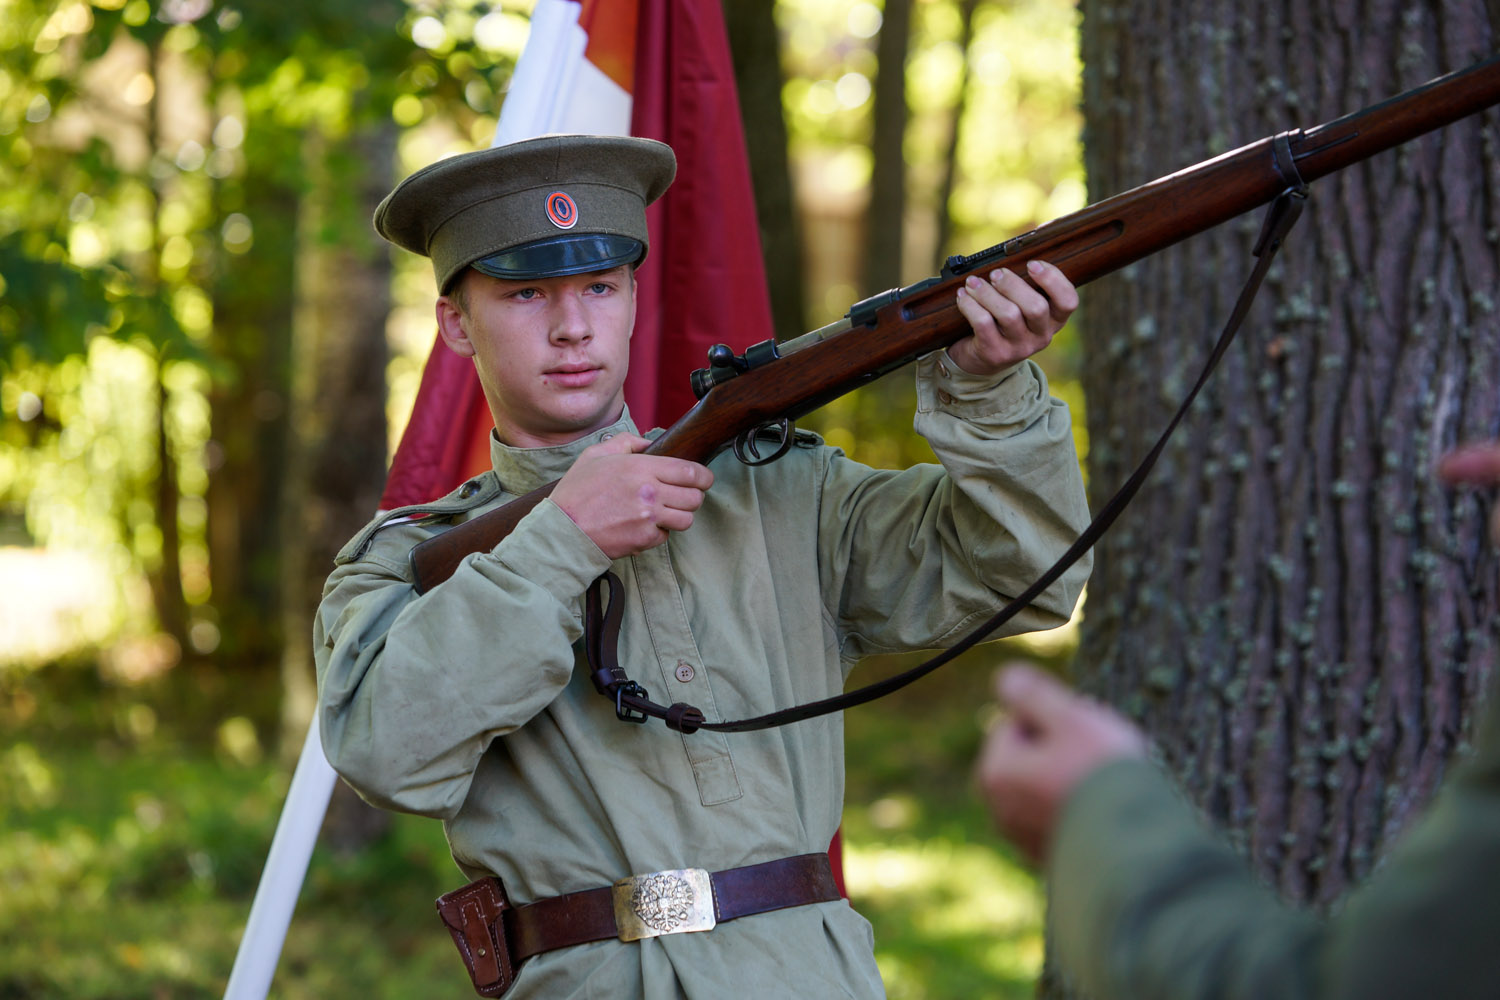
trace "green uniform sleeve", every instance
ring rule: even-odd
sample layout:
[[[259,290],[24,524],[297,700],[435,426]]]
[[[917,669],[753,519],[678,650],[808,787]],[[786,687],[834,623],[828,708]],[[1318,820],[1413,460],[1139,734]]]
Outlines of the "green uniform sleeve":
[[[1489,708],[1477,757],[1460,765],[1433,804],[1395,848],[1386,864],[1327,921],[1281,903],[1254,879],[1243,861],[1209,831],[1152,766],[1136,761],[1111,763],[1088,777],[1069,798],[1051,856],[1050,932],[1059,967],[1088,997],[1175,1000],[1274,998],[1334,1000],[1394,1000],[1417,997],[1478,998],[1498,995],[1493,939],[1500,928],[1500,764],[1496,707]]]
[[[570,679],[573,668],[572,644],[582,633],[579,598],[592,580],[609,567],[609,560],[557,506],[546,499],[492,551],[468,557],[445,584],[418,596],[404,567],[417,527],[390,528],[361,558],[340,566],[329,579],[314,625],[323,745],[331,765],[368,799],[385,808],[449,818],[464,801],[479,758],[495,738],[518,729],[550,703]]]
[[[927,439],[942,464],[878,473],[835,454],[825,473],[819,514],[824,598],[839,629],[845,658],[952,644],[1029,585],[1066,550],[1089,521],[1067,405],[1049,396],[1042,371],[1028,360],[995,378],[967,375],[941,351],[918,362],[916,429]],[[1055,627],[1067,622],[1088,574],[1091,560],[1086,556],[1009,625],[1003,635]]]
[[[1434,801],[1397,846],[1386,864],[1357,892],[1330,925],[1323,996],[1337,999],[1426,997],[1461,1000],[1500,996],[1500,965],[1496,959],[1496,939],[1500,932],[1500,739],[1500,705],[1491,693],[1475,756],[1457,767]]]
[[[1066,804],[1051,855],[1050,932],[1058,967],[1088,998],[1143,1000],[1267,1000],[1299,1000],[1313,996],[1313,957],[1320,929],[1312,917],[1286,908],[1250,875],[1242,860],[1210,833],[1152,765],[1138,760],[1107,764],[1085,779]]]

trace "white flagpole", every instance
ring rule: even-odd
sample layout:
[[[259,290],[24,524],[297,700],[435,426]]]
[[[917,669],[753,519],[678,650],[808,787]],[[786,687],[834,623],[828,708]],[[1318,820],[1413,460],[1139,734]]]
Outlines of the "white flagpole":
[[[327,761],[321,745],[318,715],[315,711],[308,730],[259,883],[224,996],[225,1000],[263,1000],[267,995],[337,775]]]

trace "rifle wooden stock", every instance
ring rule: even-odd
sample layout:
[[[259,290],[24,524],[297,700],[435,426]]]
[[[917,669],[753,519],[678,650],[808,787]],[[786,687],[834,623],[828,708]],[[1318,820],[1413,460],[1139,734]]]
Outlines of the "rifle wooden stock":
[[[1500,103],[1500,55],[1373,106],[1305,131],[1298,130],[1269,137],[1124,192],[969,257],[951,257],[941,276],[887,294],[874,310],[851,309],[847,330],[832,327],[781,346],[796,350],[715,385],[646,451],[705,462],[730,442],[757,427],[802,415],[922,355],[951,344],[969,332],[956,306],[956,291],[970,272],[1004,265],[1023,275],[1026,262],[1038,258],[1056,265],[1079,286],[1272,201],[1290,187],[1309,182]],[[418,544],[411,554],[418,590],[427,590],[448,578],[467,554],[491,549],[552,490],[552,483]]]

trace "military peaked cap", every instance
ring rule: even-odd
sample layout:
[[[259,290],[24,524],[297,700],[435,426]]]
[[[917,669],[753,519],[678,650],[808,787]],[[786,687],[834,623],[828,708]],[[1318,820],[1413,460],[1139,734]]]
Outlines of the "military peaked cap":
[[[431,258],[439,289],[446,294],[453,279],[469,265],[498,277],[525,279],[605,269],[644,258],[649,243],[644,208],[662,195],[675,177],[676,158],[668,145],[648,139],[614,136],[549,135],[443,159],[408,176],[378,205],[373,222],[378,233],[397,246]]]

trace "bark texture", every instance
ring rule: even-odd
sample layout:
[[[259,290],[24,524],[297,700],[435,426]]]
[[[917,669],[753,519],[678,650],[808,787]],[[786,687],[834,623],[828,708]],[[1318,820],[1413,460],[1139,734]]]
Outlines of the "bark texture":
[[[1184,786],[1289,900],[1327,906],[1363,877],[1439,782],[1498,657],[1500,618],[1496,552],[1485,537],[1489,496],[1440,488],[1430,472],[1437,454],[1461,441],[1500,436],[1500,296],[1498,116],[1492,111],[1320,181],[1238,340],[1138,499],[1098,548],[1078,666],[1079,682],[1143,721]],[[1334,0],[1285,3],[1083,0],[1085,156],[1092,201],[1283,129],[1316,125],[1481,59],[1496,46],[1487,6],[1478,0],[1410,3]],[[1260,217],[1246,217],[1099,282],[1084,291],[1090,482],[1096,509],[1133,467],[1193,379],[1245,276]]]

